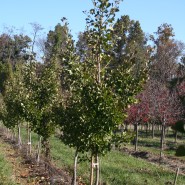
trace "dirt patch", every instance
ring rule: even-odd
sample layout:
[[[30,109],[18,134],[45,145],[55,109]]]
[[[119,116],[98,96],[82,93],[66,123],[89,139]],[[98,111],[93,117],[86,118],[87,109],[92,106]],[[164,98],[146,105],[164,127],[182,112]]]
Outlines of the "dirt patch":
[[[2,150],[5,155],[7,160],[11,163],[12,163],[14,173],[12,178],[14,179],[16,183],[18,183],[22,185],[48,185],[46,184],[55,185],[70,185],[71,183],[71,175],[67,172],[64,170],[56,168],[53,164],[49,163],[47,163],[43,160],[41,158],[41,163],[37,164],[34,157],[27,156],[26,147],[24,144],[21,149],[18,149],[16,142],[11,139],[12,138],[8,138],[2,133],[4,133],[2,129],[0,129],[0,142],[7,146]]]

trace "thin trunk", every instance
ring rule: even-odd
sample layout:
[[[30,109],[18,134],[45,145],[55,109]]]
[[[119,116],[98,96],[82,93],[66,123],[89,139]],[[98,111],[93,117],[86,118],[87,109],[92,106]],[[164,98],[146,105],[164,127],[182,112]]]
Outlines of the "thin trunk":
[[[78,154],[78,150],[76,150],[74,160],[74,167],[73,176],[72,185],[77,185],[77,166]]]
[[[29,153],[31,156],[32,150],[32,139],[31,130],[29,133]]]
[[[14,140],[15,142],[16,140],[17,136],[16,133],[17,135],[16,129],[17,128],[13,128]]]
[[[166,134],[169,134],[169,127],[167,127],[166,132]]]
[[[163,123],[162,126],[161,134],[160,147],[161,148],[160,151],[160,158],[164,157],[163,156],[164,144],[164,135],[165,123]]]
[[[14,141],[14,130],[12,128],[11,133],[11,140]]]
[[[136,134],[135,139],[135,151],[137,151],[138,145],[138,123],[136,123],[135,126],[135,130]]]
[[[50,144],[49,138],[43,138],[42,144],[43,144],[45,159],[45,170],[49,172],[50,174],[49,165],[49,164],[51,160]]]
[[[100,184],[99,183],[100,167],[99,164],[99,158],[97,153],[96,155],[96,185]]]
[[[164,130],[163,142],[165,142],[166,134],[166,126],[164,124],[164,128],[163,132]]]
[[[40,161],[40,157],[41,147],[41,143],[42,137],[40,136],[38,136],[38,140],[37,153],[36,160],[38,164]]]
[[[148,124],[146,124],[146,137],[148,134]]]
[[[152,122],[152,139],[154,139],[154,122]]]
[[[27,155],[31,155],[31,147],[32,149],[31,144],[31,133],[29,123],[27,123]]]
[[[18,125],[18,146],[20,150],[22,146],[21,133],[21,128],[19,123]]]
[[[99,162],[98,155],[96,152],[95,159],[96,163],[94,164],[94,157],[91,153],[92,157],[91,155],[91,170],[90,181],[90,185],[93,185],[93,176],[94,166],[95,164],[96,166],[96,185],[98,185],[99,179]],[[99,42],[98,47],[97,59],[98,65],[98,74],[97,78],[98,84],[101,84],[101,61],[100,57],[101,49],[101,45]],[[100,22],[101,26],[103,25],[103,21],[102,18]]]
[[[93,185],[93,179],[94,173],[93,175],[94,169],[94,157],[95,156],[91,155],[91,163],[90,176],[90,185]]]
[[[45,157],[48,162],[50,162],[51,156],[50,147],[50,143],[49,139],[46,139],[44,142],[45,153]]]

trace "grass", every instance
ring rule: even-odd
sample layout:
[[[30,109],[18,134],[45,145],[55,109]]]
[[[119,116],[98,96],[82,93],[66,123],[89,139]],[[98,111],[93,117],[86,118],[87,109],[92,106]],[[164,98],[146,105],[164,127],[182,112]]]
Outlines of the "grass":
[[[174,176],[174,174],[169,172],[169,171],[158,166],[147,162],[141,159],[137,159],[131,156],[126,155],[121,153],[117,151],[112,152],[102,159],[102,176],[104,180],[105,181],[112,185],[113,184],[119,184],[138,185],[142,185],[146,184],[155,185],[157,180],[157,184],[163,185],[168,182],[173,182]],[[182,177],[177,180],[179,180],[179,184],[183,184],[184,181],[185,183],[185,177]]]
[[[122,153],[118,151],[113,151],[101,158],[101,170],[100,174],[101,178],[101,181],[111,185],[122,185],[126,184],[131,185],[143,185],[145,184],[156,185],[156,180],[158,185],[163,185],[169,183],[173,184],[174,178],[175,178],[175,174],[166,169],[163,168],[154,164],[152,164],[144,160],[135,158],[131,156]],[[51,141],[52,145],[52,153],[53,159],[58,167],[64,167],[72,171],[73,162],[74,150],[69,148],[62,143],[56,138],[52,137]],[[79,163],[78,174],[80,176],[87,182],[89,177],[89,163],[87,162]],[[177,184],[181,185],[185,184],[185,176],[179,176]]]
[[[159,154],[160,152],[160,132],[158,131],[156,131],[155,136],[153,139],[151,136],[152,134],[149,132],[146,138],[146,134],[142,132],[144,131],[140,131],[139,134],[138,144],[138,148],[143,151],[147,151],[152,153],[155,154]],[[178,139],[176,144],[175,142],[174,135],[172,130],[169,130],[167,134],[166,133],[165,144],[165,148],[163,152],[164,154],[168,156],[172,156],[175,157],[175,151],[179,145],[185,144],[185,135],[181,134],[179,134]],[[183,160],[185,160],[185,156],[183,157],[176,157]],[[133,147],[133,145],[128,145],[129,147]]]
[[[12,168],[12,164],[9,163],[6,159],[5,155],[3,153],[3,148],[6,146],[2,144],[4,143],[0,143],[0,152],[1,150],[0,157],[0,185],[15,185],[15,183],[13,181],[12,175],[13,173]]]
[[[154,185],[159,184],[157,185],[173,184],[174,179],[176,174],[168,170],[155,164],[150,163],[142,159],[135,158],[131,156],[118,151],[113,151],[109,153],[104,157],[101,157],[100,164],[101,168],[100,175],[100,179],[102,183],[104,182],[108,185]],[[58,138],[53,136],[50,141],[52,147],[51,149],[53,164],[54,162],[57,167],[65,169],[72,174],[73,167],[74,149],[69,148],[69,147],[64,145]],[[142,150],[144,150],[156,152],[156,147],[158,152],[159,143],[159,139],[157,136],[155,139],[142,137],[140,135],[140,139],[139,143],[143,145],[138,147],[143,147]],[[88,161],[82,162],[78,165],[78,176],[82,178],[84,182],[88,182],[89,176],[89,171],[90,165]],[[185,185],[185,176],[179,175],[177,182],[177,185]],[[35,149],[38,139],[36,134],[32,134],[32,143]],[[22,133],[23,137],[23,140],[26,140],[26,132],[24,129]],[[172,149],[169,155],[173,155]],[[148,144],[152,145],[152,147],[147,147]],[[168,140],[171,142],[171,139]]]

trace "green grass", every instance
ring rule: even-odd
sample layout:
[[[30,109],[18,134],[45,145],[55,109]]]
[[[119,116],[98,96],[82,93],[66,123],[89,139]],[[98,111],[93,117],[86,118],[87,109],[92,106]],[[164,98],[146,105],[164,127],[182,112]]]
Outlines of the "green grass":
[[[139,150],[146,151],[150,152],[154,154],[158,154],[159,156],[160,150],[160,132],[158,131],[156,131],[155,136],[153,139],[151,136],[151,132],[146,138],[145,132],[144,134],[141,130],[139,133],[138,146]],[[175,142],[174,135],[172,130],[169,130],[168,134],[166,134],[165,141],[165,148],[163,152],[164,154],[168,156],[172,156],[175,157],[175,151],[179,145],[185,144],[185,136],[181,134],[179,134],[178,139],[176,144]],[[185,160],[185,156],[183,157],[176,157]],[[132,145],[128,145],[128,147],[135,147]]]
[[[101,168],[100,173],[100,179],[103,184],[104,181],[108,185],[154,185],[159,184],[157,185],[173,184],[174,179],[176,174],[168,170],[155,164],[150,163],[142,159],[135,158],[118,151],[113,151],[109,153],[104,157],[101,157],[100,164]],[[53,136],[50,141],[51,141],[51,147],[52,159],[56,166],[60,168],[66,169],[68,171],[72,174],[73,166],[74,150],[63,144],[58,138]],[[157,147],[157,153],[158,151],[158,146],[159,138],[154,138],[156,139],[141,137],[140,144],[144,145],[138,147],[143,147],[142,150],[151,151],[155,152]],[[89,171],[90,165],[88,161],[78,164],[78,176],[82,177],[84,182],[88,182],[89,176]],[[179,175],[177,185],[185,185],[185,176]],[[32,134],[32,144],[36,147],[37,142],[38,138],[36,134]],[[24,140],[26,139],[26,132],[25,129],[22,133]],[[144,143],[149,143],[155,147],[147,147]],[[174,155],[171,152],[170,155]]]
[[[0,157],[0,185],[15,185],[15,184],[12,179],[12,173],[13,175],[12,168],[12,167],[10,163],[6,160],[5,161],[5,157],[1,152]]]
[[[144,160],[135,158],[131,156],[122,153],[118,151],[112,151],[104,157],[102,157],[101,162],[101,172],[100,170],[101,181],[111,185],[141,185],[147,184],[152,185],[156,185],[156,181],[158,185],[163,185],[166,183],[173,183],[175,176],[175,174],[159,166],[150,163]],[[62,167],[72,171],[73,163],[74,150],[69,148],[62,143],[56,138],[52,137],[51,141],[52,147],[52,153],[53,159],[58,167]],[[83,178],[87,183],[89,176],[89,162],[84,162],[77,165],[79,166],[78,171],[78,175],[83,177]],[[185,184],[185,176],[179,176],[177,184],[181,185]]]
[[[137,159],[131,156],[126,155],[119,152],[114,151],[112,152],[102,159],[102,176],[104,180],[105,181],[112,185],[113,184],[118,184],[123,185],[121,184],[136,185],[143,185],[145,184],[156,185],[156,183],[162,185],[168,182],[173,182],[174,176],[174,174],[156,165],[147,162],[141,159]],[[184,181],[185,183],[185,177],[181,177],[177,180],[179,180],[179,184],[183,184]]]

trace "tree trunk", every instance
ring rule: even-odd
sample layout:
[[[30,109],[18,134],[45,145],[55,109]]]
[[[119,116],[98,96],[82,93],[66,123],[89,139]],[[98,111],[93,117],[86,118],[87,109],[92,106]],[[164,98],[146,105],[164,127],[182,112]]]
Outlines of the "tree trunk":
[[[151,124],[147,124],[149,125],[149,133],[151,130]]]
[[[27,155],[31,155],[31,147],[32,149],[31,144],[31,133],[29,125],[29,122],[27,125]]]
[[[12,129],[11,132],[11,140],[14,141],[14,129]]]
[[[164,157],[163,156],[164,144],[164,136],[165,132],[164,134],[165,130],[164,132],[165,127],[165,123],[163,123],[162,126],[161,134],[160,147],[161,147],[160,154],[160,158]]]
[[[100,184],[99,183],[100,167],[99,164],[99,158],[97,153],[96,155],[96,185]]]
[[[164,133],[163,138],[163,142],[165,142],[166,136],[166,126],[164,124]]]
[[[135,151],[137,151],[138,145],[138,123],[136,123],[135,126],[135,130],[136,134],[135,139]]]
[[[15,138],[17,138],[17,134],[16,130],[17,132],[16,128],[13,128],[14,140],[14,141],[18,140]]]
[[[45,164],[45,170],[49,172],[50,172],[49,168],[49,164],[51,160],[50,144],[49,138],[43,138],[42,143],[42,145],[44,149]]]
[[[152,139],[154,139],[154,122],[152,122]]]
[[[19,123],[18,125],[18,146],[20,150],[22,146],[21,133],[21,128]]]
[[[74,160],[74,167],[73,176],[72,185],[77,185],[77,166],[78,154],[78,150],[76,149]]]
[[[38,140],[37,153],[36,160],[39,165],[40,159],[40,155],[41,147],[41,143],[42,137],[38,135]]]
[[[146,138],[148,135],[148,124],[144,125],[146,126]]]
[[[48,162],[50,161],[51,155],[50,146],[50,142],[48,138],[44,141],[44,145],[43,145],[45,149],[45,157]]]
[[[140,130],[143,131],[143,124],[140,125]]]
[[[169,132],[169,127],[167,127],[166,129],[166,133],[168,136]]]
[[[31,130],[29,133],[29,153],[31,156],[32,150],[32,139]]]
[[[94,169],[93,170],[94,166],[94,157],[95,156],[91,155],[91,163],[90,176],[90,185],[93,185],[93,179],[94,173],[93,175]]]

